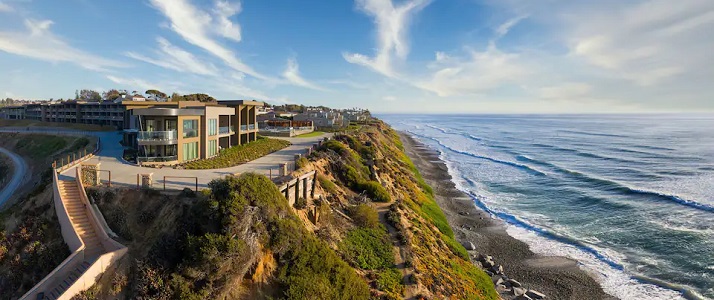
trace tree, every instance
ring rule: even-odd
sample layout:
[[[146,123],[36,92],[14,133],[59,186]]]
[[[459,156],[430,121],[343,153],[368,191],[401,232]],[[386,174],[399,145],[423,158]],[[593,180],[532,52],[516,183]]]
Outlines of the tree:
[[[145,92],[145,94],[150,95],[150,98],[157,101],[164,101],[166,100],[168,96],[164,93],[160,91],[154,89],[150,89]]]
[[[185,101],[184,97],[179,94],[174,92],[171,96],[170,99],[170,101],[176,102],[179,101]]]
[[[190,101],[209,102],[214,102],[217,100],[216,99],[206,94],[198,93],[194,94],[192,94],[184,95],[183,97],[185,101]]]
[[[121,98],[122,95],[120,91],[115,89],[112,89],[103,93],[103,98],[110,101],[113,101],[119,98]]]
[[[98,92],[93,90],[84,89],[80,91],[79,90],[77,100],[92,101],[101,101],[102,97],[101,96]]]

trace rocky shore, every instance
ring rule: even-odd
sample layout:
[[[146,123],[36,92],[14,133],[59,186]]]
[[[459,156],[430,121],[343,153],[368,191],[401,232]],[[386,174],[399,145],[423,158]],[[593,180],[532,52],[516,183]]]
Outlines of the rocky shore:
[[[474,262],[482,267],[491,276],[495,286],[503,299],[617,299],[605,293],[597,282],[584,270],[579,267],[575,261],[561,257],[545,257],[534,254],[529,249],[528,245],[508,235],[502,221],[491,218],[488,214],[476,207],[472,199],[466,194],[456,189],[446,166],[439,158],[437,153],[404,133],[400,133],[407,154],[419,170],[429,185],[433,188],[437,202],[446,215],[458,241],[462,243],[471,254]]]

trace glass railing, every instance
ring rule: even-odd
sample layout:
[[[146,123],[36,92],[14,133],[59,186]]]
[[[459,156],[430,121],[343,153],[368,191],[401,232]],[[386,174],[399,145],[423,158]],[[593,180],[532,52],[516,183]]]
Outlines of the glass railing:
[[[183,138],[188,138],[197,137],[198,135],[198,130],[196,129],[184,129],[183,134]]]
[[[234,126],[226,126],[224,127],[219,127],[219,134],[227,134],[233,132],[234,132]]]
[[[240,128],[241,131],[255,130],[256,128],[256,124],[248,124],[246,125],[241,125]]]
[[[177,140],[178,134],[177,136],[177,131],[140,131],[137,135],[137,140],[148,141],[164,141]]]
[[[178,156],[161,156],[159,157],[137,157],[137,162],[141,163],[148,162],[167,162],[176,161],[178,160]]]
[[[248,130],[255,130],[256,128],[256,124],[249,124],[248,126]]]

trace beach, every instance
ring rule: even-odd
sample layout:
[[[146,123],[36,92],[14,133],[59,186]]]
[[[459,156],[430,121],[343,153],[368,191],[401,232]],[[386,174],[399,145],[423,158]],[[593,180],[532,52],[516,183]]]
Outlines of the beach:
[[[405,150],[426,181],[433,189],[437,202],[445,214],[455,234],[456,239],[463,244],[473,243],[475,250],[469,251],[475,262],[480,254],[493,256],[494,263],[503,266],[503,273],[510,278],[518,281],[526,288],[542,292],[549,299],[618,299],[605,293],[597,281],[574,261],[563,257],[546,257],[537,255],[530,251],[527,244],[508,235],[503,222],[493,218],[475,205],[473,199],[463,192],[458,190],[452,181],[446,165],[440,160],[437,152],[425,146],[407,134],[400,133]],[[503,299],[508,299],[509,291],[502,291]]]

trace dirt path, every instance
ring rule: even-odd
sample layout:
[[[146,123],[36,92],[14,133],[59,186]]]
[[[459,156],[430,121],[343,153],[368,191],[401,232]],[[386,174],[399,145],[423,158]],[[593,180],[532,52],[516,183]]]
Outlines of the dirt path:
[[[395,228],[387,222],[386,215],[389,210],[391,203],[380,203],[374,202],[373,204],[378,213],[379,218],[381,223],[384,224],[387,229],[393,244],[394,262],[395,260],[396,269],[401,272],[405,289],[403,295],[405,299],[412,299],[417,295],[416,286],[409,283],[409,279],[413,276],[415,270],[411,267],[407,267],[404,252],[406,250],[406,246],[401,244],[399,237],[399,233],[396,228]]]

